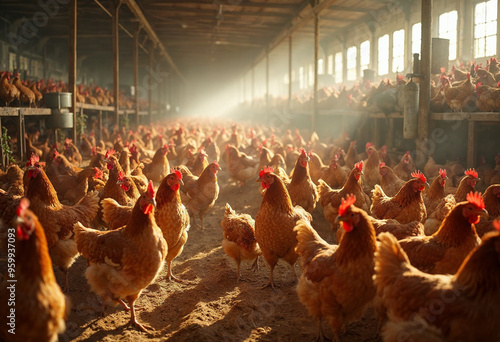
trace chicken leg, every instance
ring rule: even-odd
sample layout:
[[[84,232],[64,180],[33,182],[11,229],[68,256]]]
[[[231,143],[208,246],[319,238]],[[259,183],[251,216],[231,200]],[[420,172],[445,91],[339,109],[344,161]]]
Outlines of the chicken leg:
[[[134,305],[135,301],[138,297],[138,294],[136,294],[131,296],[127,296],[127,299],[129,303],[131,315],[130,322],[131,324],[136,326],[141,330],[145,332],[149,330],[154,330],[154,328],[147,324],[144,324],[137,321],[135,314],[135,310]]]

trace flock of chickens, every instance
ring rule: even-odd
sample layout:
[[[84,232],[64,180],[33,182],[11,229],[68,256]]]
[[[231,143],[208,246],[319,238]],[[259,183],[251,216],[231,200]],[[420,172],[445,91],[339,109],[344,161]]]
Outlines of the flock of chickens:
[[[44,79],[37,81],[20,80],[20,76],[18,72],[14,72],[14,77],[11,82],[12,73],[6,71],[0,71],[0,105],[4,105],[7,107],[11,105],[16,105],[20,107],[24,105],[31,107],[44,107],[43,98],[46,93],[59,92],[68,92],[67,85],[62,81],[55,81],[51,79],[46,80]],[[77,85],[76,99],[77,103],[85,103],[93,105],[109,106],[113,106],[114,102],[113,91],[93,85],[87,86],[83,84]],[[134,109],[134,98],[125,96],[123,90],[119,95],[119,108]],[[145,109],[149,107],[149,102],[140,98],[139,103],[140,108]]]
[[[500,155],[496,156],[495,165],[484,162],[475,169],[465,170],[457,161],[438,166],[431,157],[421,172],[417,171],[409,151],[393,161],[386,148],[367,143],[362,153],[346,133],[321,142],[315,132],[307,142],[298,130],[286,132],[280,137],[269,128],[232,125],[229,130],[210,121],[184,127],[176,123],[144,127],[128,132],[123,129],[102,132],[103,141],[97,141],[93,133],[83,136],[78,146],[70,140],[50,146],[35,133],[26,136],[29,159],[24,170],[14,163],[0,175],[1,245],[10,253],[15,244],[16,305],[18,317],[16,335],[9,335],[5,325],[0,328],[3,338],[17,341],[40,340],[53,341],[65,328],[66,308],[65,297],[56,282],[52,264],[65,273],[64,291],[70,288],[67,274],[79,254],[89,261],[85,274],[91,290],[102,298],[103,310],[106,303],[120,303],[130,314],[130,322],[145,332],[152,327],[137,320],[134,303],[148,285],[154,281],[167,260],[167,280],[184,282],[173,274],[172,263],[186,245],[190,225],[204,227],[203,217],[214,206],[219,194],[218,174],[222,168],[239,185],[238,192],[252,191],[246,182],[260,182],[262,199],[255,221],[250,215],[236,213],[228,202],[222,222],[224,252],[237,262],[239,281],[241,260],[253,260],[256,267],[261,254],[270,267],[269,287],[276,288],[273,269],[281,258],[293,267],[300,257],[303,271],[298,281],[297,292],[300,300],[318,322],[318,338],[324,339],[322,321],[327,321],[337,341],[349,323],[360,319],[369,305],[379,314],[384,341],[447,341],[473,341],[499,339],[500,316],[496,304],[500,299],[500,219]],[[311,222],[314,210],[321,210],[336,234],[337,244],[329,244],[318,235]],[[1,286],[0,299],[7,301],[7,286]],[[8,315],[7,306],[2,306],[2,314]]]
[[[486,61],[486,66],[472,62],[466,64],[461,63],[459,67],[453,66],[448,73],[443,67],[440,75],[432,75],[431,84],[431,98],[430,103],[431,111],[440,113],[453,111],[482,112],[500,111],[500,68],[496,59],[492,58]],[[404,95],[403,86],[407,83],[401,74],[394,81],[382,80],[377,86],[368,81],[363,81],[349,88],[341,85],[339,91],[332,87],[324,87],[318,91],[318,109],[323,110],[336,109],[375,112],[382,112],[387,115],[394,112],[402,112],[404,108]],[[314,99],[311,94],[305,92],[301,94],[294,94],[292,98],[291,107],[293,111],[312,111]],[[271,98],[271,106],[285,110],[288,102],[287,98],[275,98]],[[264,99],[257,100],[257,106],[266,107]]]

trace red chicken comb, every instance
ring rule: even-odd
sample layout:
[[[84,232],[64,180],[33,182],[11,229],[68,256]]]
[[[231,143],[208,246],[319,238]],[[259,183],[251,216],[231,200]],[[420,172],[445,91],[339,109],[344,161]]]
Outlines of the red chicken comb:
[[[66,138],[65,141],[65,145],[71,144],[73,140],[72,139]]]
[[[182,179],[182,172],[181,174],[180,170],[174,169],[172,168],[170,172],[173,174],[175,173],[175,175],[176,175],[178,179]]]
[[[102,170],[97,167],[94,167],[95,175],[94,177],[98,179],[102,179],[103,174]]]
[[[440,68],[441,73],[445,73],[446,71],[447,70],[443,67]]]
[[[217,161],[215,160],[211,163],[214,165],[218,168],[220,168],[220,167]]]
[[[30,203],[29,199],[25,198],[22,198],[19,203],[19,205],[16,212],[16,216],[21,216],[24,212],[29,207]]]
[[[420,180],[422,183],[426,183],[427,181],[427,180],[424,174],[417,170],[417,171],[411,173],[411,176],[415,178],[420,179]]]
[[[155,191],[153,186],[153,182],[150,180],[148,185],[147,192],[147,193],[150,198],[154,198],[155,195]]]
[[[410,151],[406,151],[405,155],[403,156],[410,156]]]
[[[365,149],[367,149],[371,147],[373,147],[374,149],[375,146],[376,145],[370,142],[367,142],[365,146]]]
[[[121,181],[124,179],[125,175],[123,171],[120,171],[118,176],[118,180]]]
[[[264,167],[259,173],[259,177],[261,178],[266,174],[275,172],[274,171],[274,169],[272,167],[264,166]]]
[[[473,178],[478,178],[478,174],[476,170],[474,169],[469,169],[465,171],[465,175]]]
[[[347,195],[346,199],[342,198],[341,204],[339,207],[339,216],[343,216],[350,207],[352,205],[356,202],[356,198],[355,195],[351,194]]]
[[[114,149],[111,149],[107,151],[105,155],[106,160],[107,159],[111,156],[114,155],[115,151]]]
[[[60,153],[56,150],[58,149],[54,150],[53,155],[53,159],[55,159]]]
[[[446,169],[439,169],[439,174],[441,178],[446,179],[447,177],[447,173]]]
[[[303,155],[303,157],[307,156],[304,148],[300,148],[299,151],[302,157]]]
[[[480,209],[484,209],[485,207],[485,205],[480,193],[478,192],[474,192],[473,194],[472,190],[470,193],[468,193],[466,198],[469,203],[474,205]]]
[[[500,218],[499,220],[498,218],[494,220],[493,224],[496,230],[499,231],[500,231]]]
[[[163,148],[167,150],[169,150],[169,147],[167,143],[163,145]]]
[[[353,166],[359,171],[360,173],[363,169],[364,164],[363,161],[361,161],[357,163]]]
[[[383,162],[382,161],[379,165],[379,170],[381,170],[386,164]]]
[[[96,147],[93,147],[91,151],[91,154],[95,156],[96,154],[97,156],[97,151]]]
[[[225,151],[228,151],[230,149],[230,145],[228,143],[225,148]]]
[[[29,161],[28,161],[26,166],[28,167],[29,166],[35,166],[36,163],[39,162],[39,156],[36,154],[32,154]]]

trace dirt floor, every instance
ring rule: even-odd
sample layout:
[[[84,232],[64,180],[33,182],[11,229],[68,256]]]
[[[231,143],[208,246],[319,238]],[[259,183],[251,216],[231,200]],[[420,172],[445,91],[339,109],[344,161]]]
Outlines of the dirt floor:
[[[259,261],[260,268],[257,272],[249,271],[252,262],[242,263],[242,276],[246,280],[236,283],[236,263],[224,254],[221,246],[222,230],[220,223],[223,217],[225,202],[229,203],[237,212],[245,212],[255,218],[261,202],[258,183],[249,182],[241,192],[236,184],[228,181],[226,172],[219,172],[220,195],[215,205],[206,215],[204,231],[198,227],[191,227],[188,240],[183,252],[174,262],[173,273],[190,283],[184,284],[165,281],[166,268],[160,273],[160,277],[143,292],[136,305],[145,309],[138,313],[138,321],[151,325],[156,330],[150,333],[141,332],[129,324],[130,315],[120,306],[106,308],[104,317],[100,316],[101,299],[91,292],[84,275],[87,263],[83,257],[79,257],[69,272],[71,311],[68,318],[66,332],[60,336],[60,341],[262,341],[313,341],[317,332],[317,322],[309,316],[306,309],[299,301],[295,290],[296,284],[289,265],[281,261],[275,271],[275,278],[281,287],[274,291],[270,288],[260,289],[269,278],[269,268],[263,257]],[[370,309],[360,322],[352,323],[341,336],[343,341],[379,341],[376,330],[378,321]],[[313,225],[322,237],[329,242],[334,242],[334,237],[320,207],[313,214]],[[58,281],[62,285],[62,272],[55,270]],[[324,324],[326,335],[332,337],[332,331]],[[5,258],[1,258],[0,265],[5,267]],[[300,275],[301,270],[298,264],[295,271]]]

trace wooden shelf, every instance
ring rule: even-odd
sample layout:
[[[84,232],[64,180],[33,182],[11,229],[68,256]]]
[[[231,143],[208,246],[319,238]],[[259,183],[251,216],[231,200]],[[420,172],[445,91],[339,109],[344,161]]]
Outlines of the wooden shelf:
[[[36,108],[14,107],[0,107],[0,116],[19,116],[20,113],[24,115],[25,116],[40,116],[51,115],[51,109],[47,108]]]
[[[463,113],[457,112],[450,112],[448,113],[431,113],[430,116],[431,120],[447,120],[445,121],[454,120],[464,120],[480,122],[496,121],[500,121],[500,112],[461,112]]]

